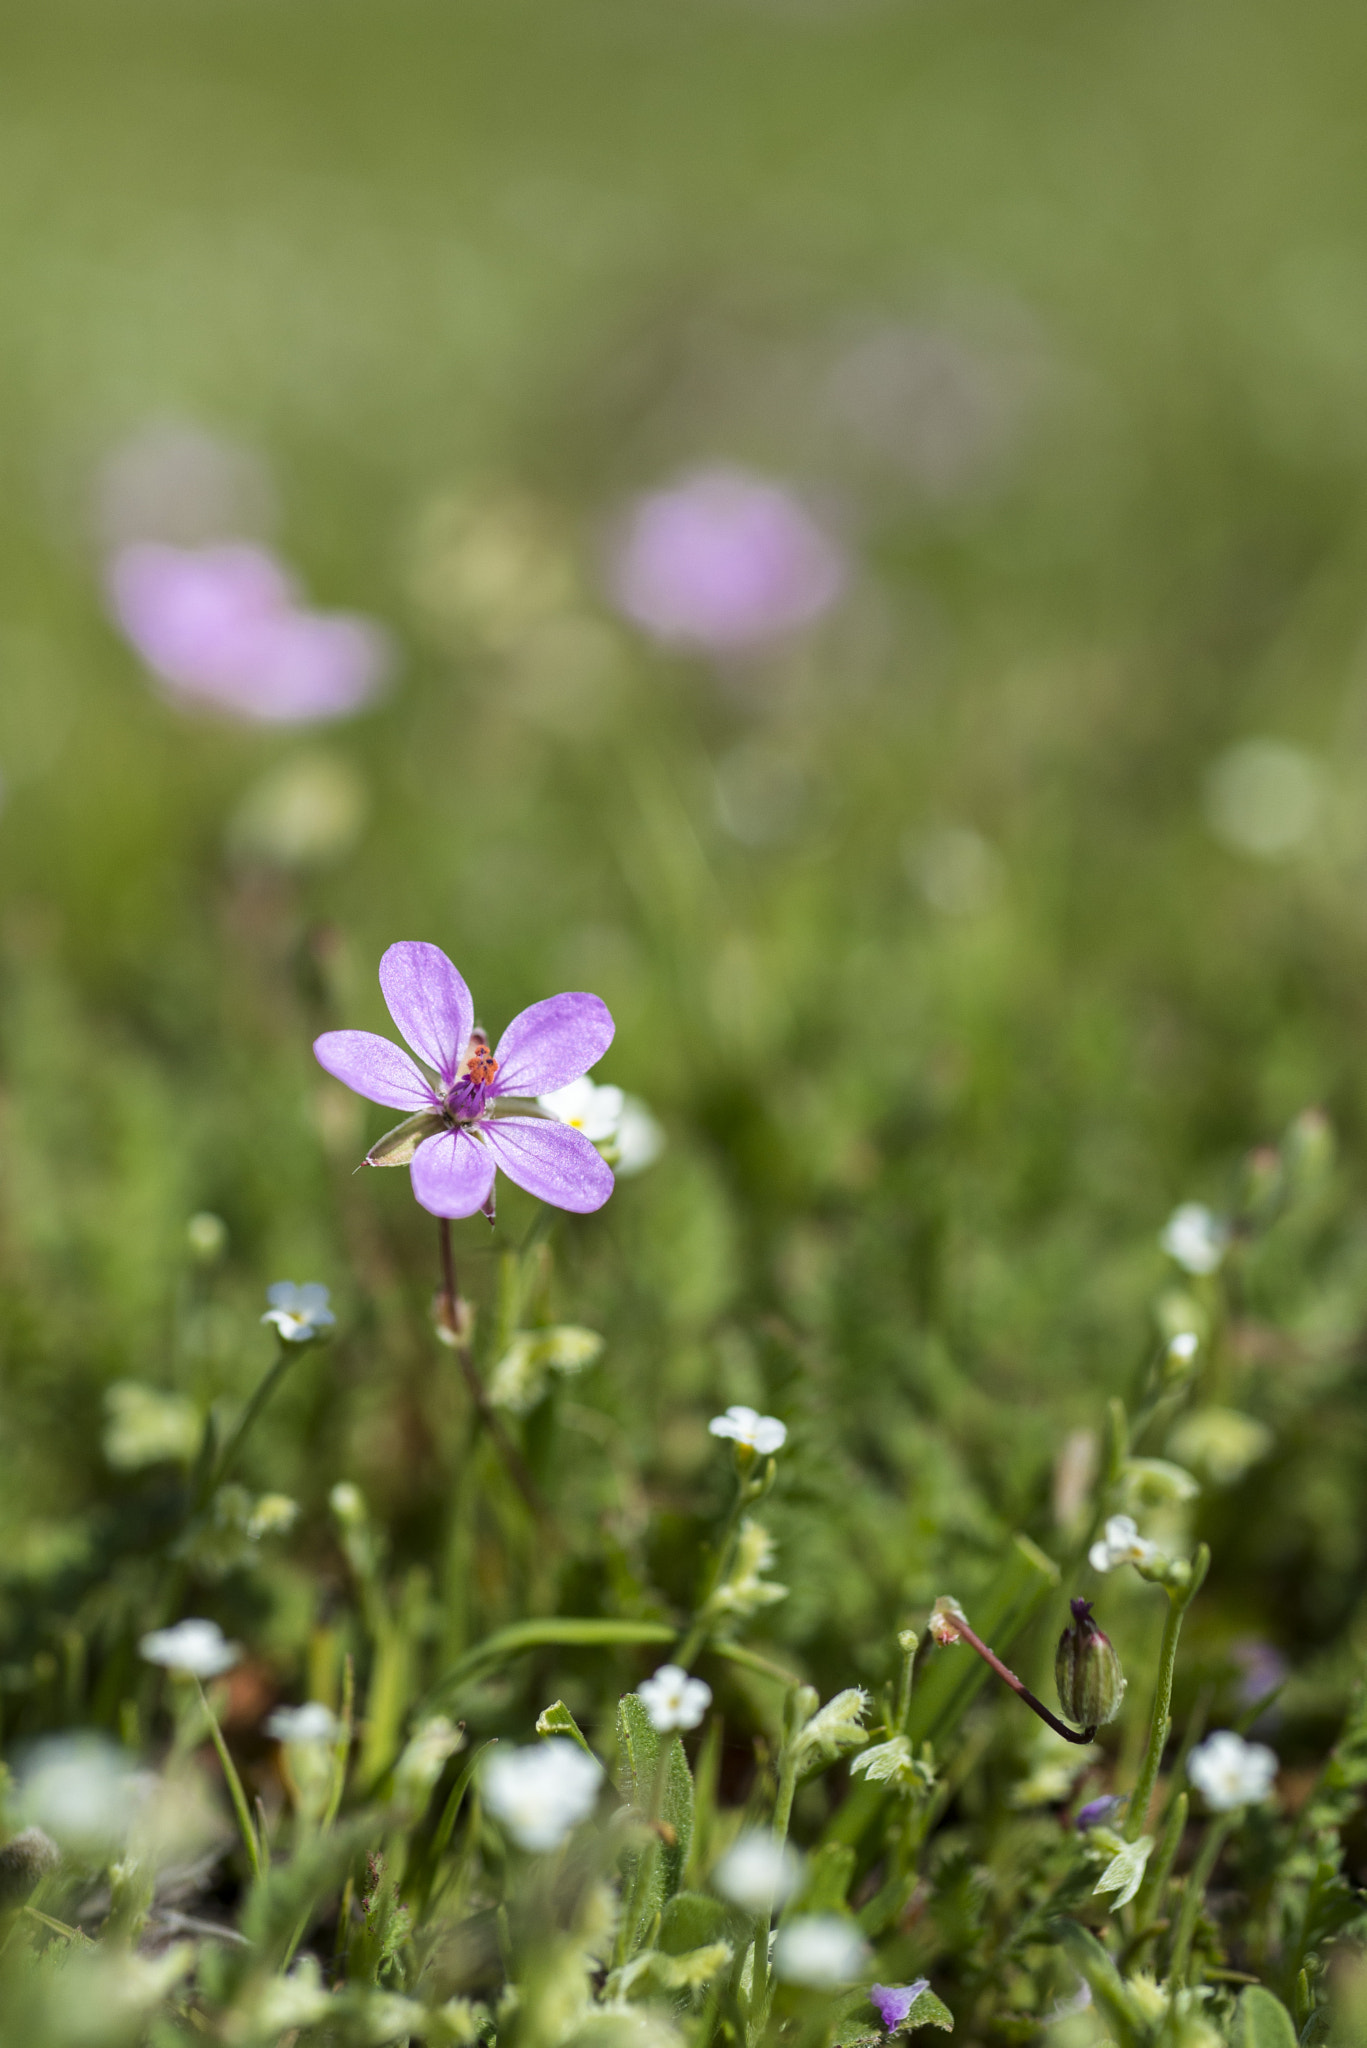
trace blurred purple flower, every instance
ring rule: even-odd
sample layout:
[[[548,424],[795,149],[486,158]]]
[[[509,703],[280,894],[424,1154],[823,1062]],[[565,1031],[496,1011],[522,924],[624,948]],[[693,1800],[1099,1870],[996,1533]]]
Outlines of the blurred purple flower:
[[[409,1163],[415,1198],[434,1215],[460,1219],[482,1210],[491,1216],[496,1166],[518,1185],[554,1206],[583,1214],[601,1208],[613,1191],[614,1174],[583,1132],[553,1119],[493,1115],[491,1104],[503,1096],[534,1097],[560,1089],[582,1076],[606,1051],[614,1035],[613,1019],[600,997],[569,992],[535,1003],[512,1020],[494,1052],[475,1025],[472,999],[462,976],[437,945],[401,941],[387,948],[378,975],[391,1016],[409,1045],[438,1076],[435,1086],[401,1048],[369,1031],[346,1030],[324,1033],[313,1046],[323,1069],[366,1098],[423,1119],[398,1154],[373,1163]]]
[[[929,1979],[921,1978],[907,1985],[897,1986],[871,1985],[869,1993],[870,2001],[878,2012],[885,2028],[891,2033],[903,2024],[917,1998],[929,1988]]]
[[[1290,1674],[1289,1662],[1274,1645],[1258,1637],[1242,1637],[1230,1644],[1230,1655],[1239,1673],[1235,1688],[1235,1698],[1242,1707],[1256,1706],[1283,1685]],[[1256,1719],[1254,1727],[1273,1726],[1280,1717],[1279,1705],[1273,1700]]]
[[[112,614],[139,655],[180,704],[208,706],[257,723],[309,723],[344,717],[360,709],[376,695],[390,663],[387,639],[379,627],[360,616],[312,611],[303,606],[288,573],[269,551],[240,541],[190,550],[154,542],[140,542],[117,551],[109,566],[108,587]]]
[[[1107,1824],[1126,1802],[1126,1795],[1102,1795],[1088,1802],[1077,1811],[1074,1824],[1079,1831],[1084,1831],[1092,1827]]]
[[[734,469],[697,472],[674,487],[639,499],[619,539],[611,567],[611,593],[622,612],[658,640],[726,654],[752,648],[812,623],[835,602],[847,582],[848,566],[839,547],[788,490]]]

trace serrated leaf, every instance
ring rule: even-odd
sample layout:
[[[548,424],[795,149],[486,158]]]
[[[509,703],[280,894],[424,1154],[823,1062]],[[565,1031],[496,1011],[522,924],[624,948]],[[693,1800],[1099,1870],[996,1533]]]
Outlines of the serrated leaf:
[[[1232,2038],[1234,2048],[1296,2048],[1297,2038],[1295,2026],[1290,2013],[1276,1996],[1262,1986],[1252,1986],[1245,1989],[1238,2002]]]
[[[420,1112],[408,1118],[385,1134],[366,1155],[366,1163],[378,1167],[404,1166],[410,1163],[417,1149],[424,1141],[447,1127],[445,1117],[432,1112]]]

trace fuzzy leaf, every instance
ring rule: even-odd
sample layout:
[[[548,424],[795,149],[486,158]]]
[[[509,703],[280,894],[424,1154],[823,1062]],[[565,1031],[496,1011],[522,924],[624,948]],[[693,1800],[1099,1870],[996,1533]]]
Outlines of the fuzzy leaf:
[[[655,1779],[659,1753],[659,1738],[638,1695],[633,1691],[620,1698],[617,1716],[618,1770],[621,1791],[630,1803],[643,1809],[648,1807]]]
[[[1232,2037],[1234,2048],[1296,2048],[1296,2031],[1291,2015],[1274,1994],[1259,1985],[1245,1988],[1239,2000]]]
[[[897,2031],[908,2032],[916,2028],[929,2025],[947,2031],[954,2031],[954,2018],[948,2007],[931,1990],[927,1989],[917,1996]]]
[[[658,1946],[669,1955],[681,1955],[716,1941],[727,1918],[727,1910],[722,1901],[709,1895],[688,1891],[680,1891],[664,1906],[658,1938]]]
[[[654,1949],[644,1951],[626,1964],[609,1981],[611,1990],[624,1997],[646,1993],[653,1990],[674,1991],[696,1987],[705,1983],[730,1961],[733,1953],[730,1943],[721,1941],[676,1956]]]

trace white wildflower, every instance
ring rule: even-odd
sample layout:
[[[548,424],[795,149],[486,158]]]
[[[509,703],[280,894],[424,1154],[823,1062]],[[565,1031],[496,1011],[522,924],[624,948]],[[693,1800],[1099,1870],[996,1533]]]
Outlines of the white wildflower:
[[[928,1629],[934,1641],[942,1646],[948,1646],[961,1640],[960,1624],[967,1620],[960,1603],[951,1596],[939,1596],[928,1620]]]
[[[734,1440],[739,1446],[765,1456],[773,1454],[782,1448],[787,1438],[787,1427],[777,1418],[760,1415],[756,1410],[742,1404],[732,1404],[724,1414],[713,1418],[709,1424],[709,1432],[719,1438]]]
[[[1200,1339],[1196,1332],[1189,1330],[1177,1332],[1170,1340],[1167,1349],[1169,1358],[1181,1364],[1188,1364],[1194,1359],[1199,1348]]]
[[[1089,1561],[1093,1569],[1103,1573],[1127,1563],[1142,1567],[1152,1566],[1163,1562],[1162,1554],[1156,1545],[1139,1535],[1137,1525],[1130,1516],[1116,1515],[1107,1520],[1102,1538],[1093,1543],[1089,1551]]]
[[[744,1618],[786,1597],[788,1589],[777,1582],[766,1580],[762,1575],[774,1560],[774,1545],[768,1531],[751,1517],[742,1520],[733,1561],[726,1580],[709,1598],[708,1609],[711,1614],[731,1614]]]
[[[601,1765],[566,1737],[553,1737],[533,1747],[495,1751],[484,1766],[481,1776],[485,1804],[523,1848],[540,1852],[552,1850],[594,1809],[602,1776]]]
[[[1224,1812],[1265,1801],[1271,1789],[1279,1765],[1275,1752],[1264,1744],[1248,1742],[1230,1730],[1213,1733],[1193,1750],[1187,1764],[1189,1777],[1213,1812]]]
[[[152,1782],[150,1775],[139,1771],[131,1758],[107,1739],[92,1733],[46,1738],[32,1749],[19,1770],[16,1805],[18,1818],[39,1828],[76,1854],[94,1857],[120,1847],[146,1803]]]
[[[690,1675],[680,1666],[666,1663],[638,1688],[638,1693],[653,1727],[660,1732],[678,1729],[691,1729],[698,1726],[712,1700],[711,1688],[704,1681]]]
[[[1190,1274],[1209,1275],[1217,1270],[1225,1255],[1231,1236],[1229,1223],[1204,1205],[1192,1202],[1183,1204],[1173,1211],[1160,1235],[1161,1248]]]
[[[274,1284],[267,1289],[268,1309],[260,1321],[274,1325],[282,1341],[287,1344],[308,1344],[327,1334],[335,1325],[335,1317],[329,1306],[329,1288],[319,1283],[296,1284],[287,1280]]]
[[[785,1903],[795,1893],[801,1878],[801,1863],[792,1850],[765,1832],[752,1832],[741,1835],[719,1862],[712,1876],[713,1885],[732,1903],[751,1913],[762,1913]]]
[[[177,1672],[203,1679],[221,1675],[240,1661],[240,1647],[226,1640],[217,1622],[192,1617],[170,1627],[150,1632],[141,1638],[139,1648],[143,1659]]]
[[[644,1170],[658,1158],[664,1146],[664,1133],[645,1103],[612,1084],[597,1084],[587,1075],[537,1098],[539,1107],[549,1115],[577,1129],[598,1146],[619,1176],[629,1176]]]
[[[286,1706],[275,1709],[266,1720],[266,1732],[275,1740],[286,1745],[303,1747],[319,1744],[334,1744],[340,1735],[342,1724],[329,1708],[319,1702],[309,1702],[296,1706]]]
[[[833,1914],[799,1916],[780,1929],[774,1950],[775,1975],[785,1981],[818,1989],[835,1989],[854,1981],[863,1972],[869,1953],[856,1922]]]

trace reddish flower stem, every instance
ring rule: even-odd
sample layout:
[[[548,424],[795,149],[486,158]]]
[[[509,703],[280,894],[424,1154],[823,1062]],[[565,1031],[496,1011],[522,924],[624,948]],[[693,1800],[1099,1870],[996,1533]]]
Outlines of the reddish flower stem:
[[[955,1613],[952,1622],[956,1637],[967,1643],[990,1667],[1045,1723],[1068,1742],[1079,1745],[1091,1744],[1097,1731],[1095,1726],[1079,1731],[1069,1727],[1052,1713],[975,1633],[965,1620]]]
[[[533,1515],[541,1522],[549,1521],[549,1510],[526,1464],[491,1401],[473,1361],[466,1337],[462,1334],[458,1303],[459,1299],[449,1218],[438,1218],[442,1276],[440,1318],[451,1339],[471,1399],[483,1424],[488,1430],[509,1473]]]

